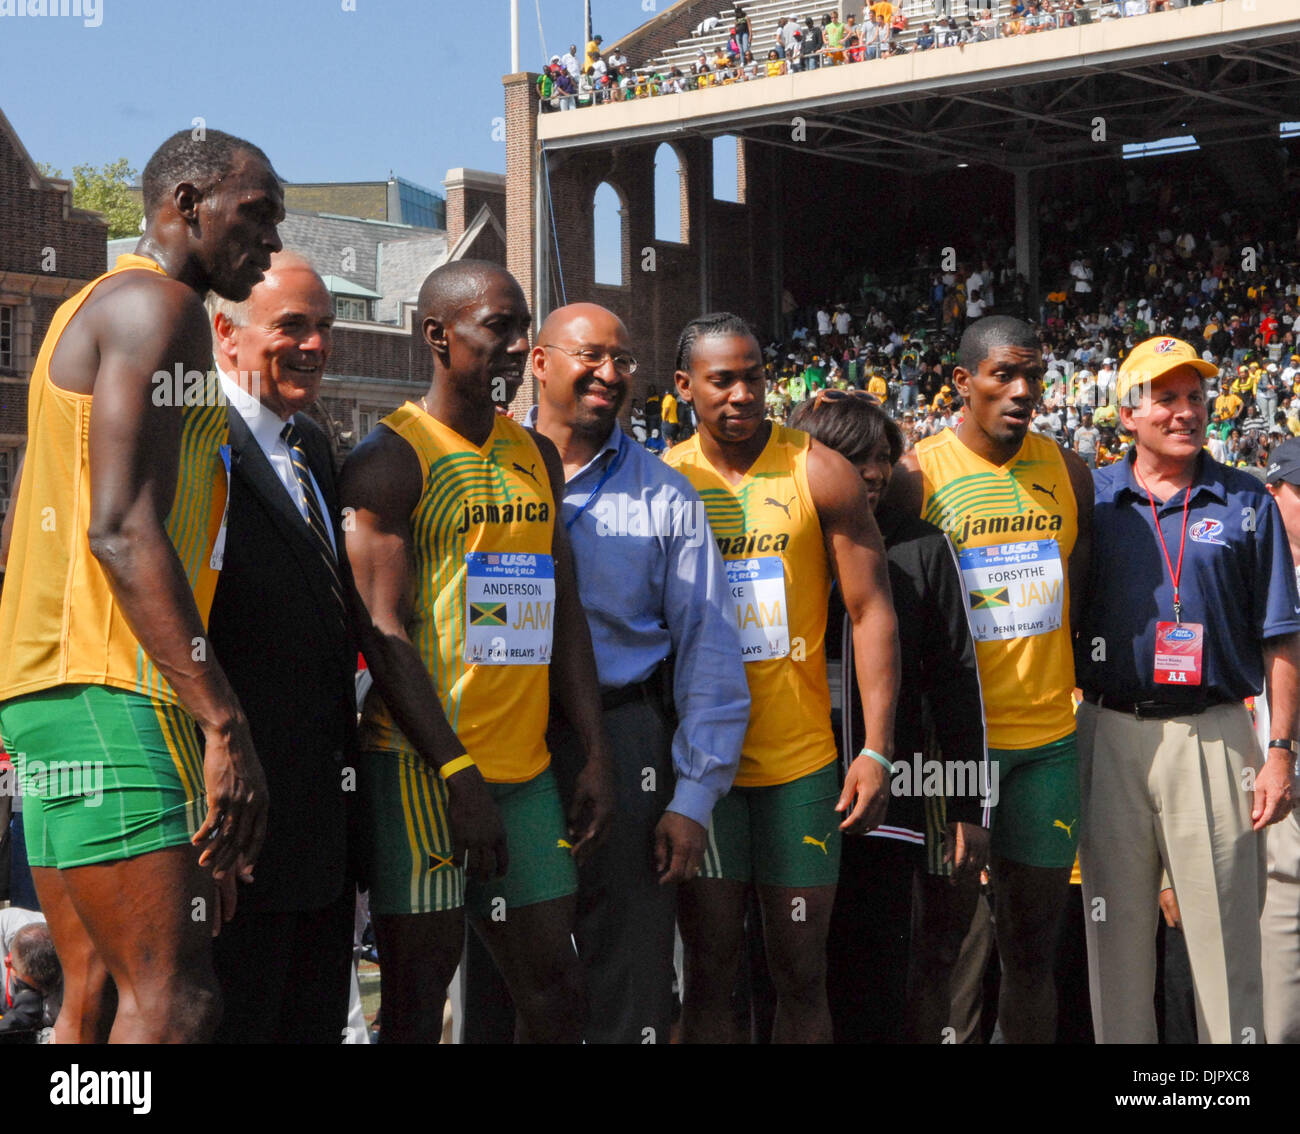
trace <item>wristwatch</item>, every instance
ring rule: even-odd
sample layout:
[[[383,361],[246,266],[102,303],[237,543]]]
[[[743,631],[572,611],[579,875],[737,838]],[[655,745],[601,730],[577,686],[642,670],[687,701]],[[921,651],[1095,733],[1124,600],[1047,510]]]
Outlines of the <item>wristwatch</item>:
[[[1300,755],[1300,741],[1293,739],[1273,738],[1268,741],[1268,748],[1272,749],[1276,748],[1288,751],[1291,755],[1295,756]]]

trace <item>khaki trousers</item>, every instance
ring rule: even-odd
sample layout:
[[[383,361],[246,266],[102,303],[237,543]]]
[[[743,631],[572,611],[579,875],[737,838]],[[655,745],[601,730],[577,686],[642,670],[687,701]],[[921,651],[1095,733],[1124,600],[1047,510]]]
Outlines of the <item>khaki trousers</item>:
[[[1267,859],[1268,875],[1266,900],[1261,922],[1264,989],[1264,1021],[1269,1043],[1300,1043],[1300,823],[1295,812],[1267,829]]]
[[[1199,1034],[1202,1043],[1264,1042],[1260,923],[1266,884],[1265,833],[1251,831],[1252,793],[1243,787],[1245,768],[1259,770],[1263,759],[1244,705],[1222,705],[1197,715],[1166,720],[1144,720],[1086,703],[1079,707],[1078,726],[1082,798],[1080,845],[1094,1027],[1097,1043],[1156,1043],[1154,1007],[1155,933],[1162,868],[1168,872],[1179,903],[1196,995]]]

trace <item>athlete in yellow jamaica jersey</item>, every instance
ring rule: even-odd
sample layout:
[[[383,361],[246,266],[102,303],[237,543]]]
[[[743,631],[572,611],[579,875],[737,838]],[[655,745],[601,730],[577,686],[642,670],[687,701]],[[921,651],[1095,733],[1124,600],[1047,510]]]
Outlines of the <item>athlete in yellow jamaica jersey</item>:
[[[557,512],[565,478],[553,443],[499,413],[519,389],[529,350],[527,301],[513,276],[493,264],[461,260],[433,271],[420,289],[418,312],[423,339],[432,352],[434,376],[428,394],[390,414],[349,457],[341,478],[340,501],[356,520],[345,541],[363,607],[362,647],[375,681],[361,722],[361,838],[382,969],[382,1016],[386,1041],[438,1042],[447,986],[462,955],[466,912],[503,974],[519,1012],[516,1037],[533,1042],[580,1042],[584,1020],[582,985],[571,938],[577,880],[574,859],[590,854],[611,816],[612,797],[591,639],[577,593],[569,545]],[[545,741],[552,679],[555,696],[586,751],[565,822]]]
[[[885,816],[899,663],[896,628],[884,550],[862,480],[846,459],[801,433],[764,419],[764,364],[758,340],[740,317],[718,313],[688,323],[679,341],[675,381],[680,397],[694,407],[700,431],[666,457],[700,493],[729,575],[753,706],[734,788],[714,808],[703,874],[681,889],[678,918],[686,950],[683,1037],[689,1043],[733,1040],[731,992],[743,948],[746,893],[752,883],[762,906],[767,956],[777,996],[774,1042],[831,1042],[832,1032],[826,993],[826,941],[837,882],[842,830],[872,830]],[[824,648],[828,599],[833,577],[839,580],[862,662],[859,668],[867,745],[839,789]]]
[[[953,381],[967,408],[958,427],[922,441],[898,464],[889,491],[890,505],[939,525],[956,546],[967,592],[984,702],[991,762],[999,773],[1000,790],[991,833],[992,875],[1002,976],[998,1019],[1009,1042],[1052,1042],[1055,1036],[1056,996],[1053,980],[1053,944],[1077,844],[1079,806],[1077,757],[1074,746],[1072,629],[1079,614],[1070,601],[1086,577],[1093,494],[1091,474],[1078,456],[1028,428],[1042,390],[1042,353],[1035,329],[1018,319],[994,315],[972,322],[961,339]]]
[[[16,499],[0,625],[0,733],[23,778],[27,845],[38,893],[67,982],[55,1036],[62,1042],[123,1042],[178,1042],[207,1040],[221,1015],[210,953],[214,915],[212,867],[227,898],[233,898],[236,875],[249,876],[262,843],[267,805],[265,781],[242,710],[204,635],[216,577],[227,482],[221,454],[227,413],[223,404],[183,405],[160,396],[156,374],[207,373],[212,345],[202,298],[209,289],[236,302],[245,299],[281,246],[275,228],[284,215],[282,189],[265,155],[252,144],[211,129],[197,142],[188,129],[163,142],[142,173],[146,228],[136,250],[64,304],[55,315],[32,373],[26,463]],[[92,801],[72,783],[28,779],[53,760],[67,767],[99,769],[104,792]]]

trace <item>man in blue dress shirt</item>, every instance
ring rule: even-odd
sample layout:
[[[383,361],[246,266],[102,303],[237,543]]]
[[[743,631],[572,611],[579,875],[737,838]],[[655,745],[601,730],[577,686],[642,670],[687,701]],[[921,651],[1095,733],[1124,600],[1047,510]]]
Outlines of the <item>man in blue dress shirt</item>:
[[[1078,679],[1085,698],[1078,715],[1082,794],[1080,849],[1095,1033],[1098,1043],[1154,1043],[1157,1037],[1153,1005],[1157,896],[1163,885],[1172,885],[1182,920],[1195,989],[1201,1042],[1263,1042],[1260,919],[1266,883],[1264,827],[1289,815],[1297,729],[1300,605],[1288,542],[1277,507],[1258,479],[1222,465],[1203,450],[1207,419],[1204,380],[1215,372],[1187,342],[1162,336],[1135,346],[1118,373],[1119,417],[1136,442],[1126,459],[1097,472],[1091,576],[1076,653]],[[1266,675],[1272,724],[1267,752],[1262,755],[1243,701],[1263,687]]]
[[[748,721],[750,702],[726,575],[699,497],[686,479],[624,434],[616,420],[636,366],[626,329],[612,311],[584,302],[554,311],[538,332],[531,363],[538,382],[538,403],[527,422],[554,442],[564,463],[566,486],[562,514],[574,551],[580,596],[592,634],[614,773],[617,809],[609,837],[581,869],[576,936],[589,998],[588,1042],[626,1043],[669,1042],[676,885],[699,874],[713,805],[731,787]],[[548,741],[561,782],[575,739],[554,708]]]

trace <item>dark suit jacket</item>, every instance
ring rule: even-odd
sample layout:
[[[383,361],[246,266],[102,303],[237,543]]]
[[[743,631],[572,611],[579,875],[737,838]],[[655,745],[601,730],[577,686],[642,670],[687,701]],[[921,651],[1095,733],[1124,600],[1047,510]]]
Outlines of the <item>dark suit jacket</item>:
[[[209,640],[246,713],[270,793],[269,827],[252,885],[241,887],[238,910],[283,911],[320,909],[338,898],[351,875],[348,831],[355,776],[355,689],[356,644],[336,617],[329,576],[305,522],[239,413],[230,407],[231,486],[224,560],[209,621]],[[309,465],[327,503],[340,553],[343,547],[333,466],[326,435],[304,414],[293,419],[303,437]]]

